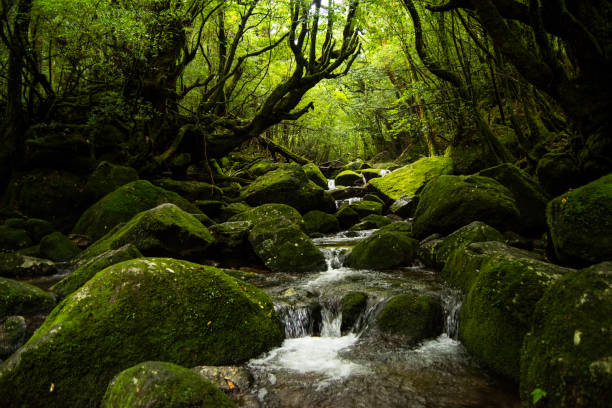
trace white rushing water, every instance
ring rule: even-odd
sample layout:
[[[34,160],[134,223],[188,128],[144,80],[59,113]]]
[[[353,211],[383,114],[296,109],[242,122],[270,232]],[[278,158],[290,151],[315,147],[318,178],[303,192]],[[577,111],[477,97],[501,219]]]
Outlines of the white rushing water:
[[[335,183],[335,179],[327,179],[328,185],[328,189],[330,190],[334,190],[336,187]]]

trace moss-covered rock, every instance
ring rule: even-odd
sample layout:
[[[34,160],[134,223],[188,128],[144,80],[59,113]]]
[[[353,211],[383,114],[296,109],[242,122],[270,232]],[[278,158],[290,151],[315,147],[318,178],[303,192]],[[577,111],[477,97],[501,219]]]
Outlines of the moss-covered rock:
[[[0,321],[11,315],[31,315],[44,313],[48,313],[55,305],[55,300],[54,296],[33,285],[6,278],[0,278]]]
[[[345,260],[346,265],[354,268],[363,269],[386,269],[399,266],[408,266],[414,261],[418,242],[404,234],[397,232],[375,232],[375,233],[359,242]]]
[[[255,206],[270,203],[278,203],[290,205],[302,213],[317,209],[327,212],[333,212],[335,209],[335,203],[332,197],[325,190],[309,180],[304,171],[299,165],[293,163],[284,165],[276,170],[271,171],[259,177],[252,183],[241,191],[241,196],[246,203]]]
[[[363,196],[363,200],[366,201],[372,201],[377,202],[381,204],[385,205],[384,201],[381,198],[374,194],[368,193]]]
[[[368,181],[369,181],[375,178],[381,177],[381,171],[380,169],[370,168],[364,168],[359,170],[359,173]]]
[[[27,230],[34,242],[39,242],[45,236],[54,232],[54,228],[52,224],[48,221],[41,219],[35,218],[31,218],[27,220],[26,219],[24,228]]]
[[[397,335],[401,335],[407,344],[413,345],[425,339],[435,337],[442,333],[443,323],[443,314],[440,300],[427,295],[407,294],[402,294],[393,297],[387,302],[376,318],[378,328],[385,334]]]
[[[612,259],[612,173],[595,181],[557,197],[550,202],[547,208],[547,220],[550,238],[556,257],[563,263],[582,266]]]
[[[209,246],[214,240],[208,229],[191,214],[184,211],[174,204],[164,203],[152,209],[141,212],[124,225],[114,230],[90,246],[79,256],[79,260],[86,260],[107,251],[119,248],[128,244],[133,244],[144,256],[169,256],[187,259],[201,259]]]
[[[248,239],[249,233],[253,227],[253,223],[249,221],[234,221],[217,224],[211,227],[210,231],[215,240],[207,252],[214,259],[224,262],[224,264],[232,266],[240,266],[251,265],[259,261]]]
[[[340,168],[340,172],[347,170],[349,170],[356,171],[361,169],[365,166],[365,162],[361,159],[357,159],[355,160],[350,162]]]
[[[399,221],[397,222],[393,222],[380,228],[379,233],[390,232],[398,232],[406,235],[412,238],[412,223],[405,221]]]
[[[26,342],[27,336],[27,324],[23,316],[8,316],[0,326],[0,359],[5,359],[13,353]],[[2,321],[1,317],[0,321]]]
[[[359,223],[349,228],[353,231],[359,231],[363,230],[376,229],[388,225],[392,222],[390,219],[384,216],[375,214],[371,214],[361,219]]]
[[[398,216],[402,218],[408,218],[413,216],[415,211],[418,204],[418,197],[415,197],[406,195],[400,197],[393,202],[389,207],[389,212]]]
[[[384,206],[380,203],[375,201],[359,200],[359,201],[354,202],[349,205],[350,208],[356,211],[360,219],[372,214],[377,215],[381,215],[383,211]]]
[[[180,181],[166,178],[153,181],[154,184],[166,190],[174,192],[191,201],[204,200],[217,200],[223,197],[223,191],[217,186],[201,181]]]
[[[236,406],[224,393],[197,373],[189,369],[167,362],[148,361],[126,369],[113,378],[106,391],[101,406],[105,408],[120,408],[124,407],[141,408],[153,407],[160,408],[203,407],[211,407],[228,408]]]
[[[475,221],[465,226],[460,228],[446,237],[436,251],[436,262],[438,266],[443,266],[450,255],[453,251],[461,247],[465,247],[470,244],[476,242],[482,242],[493,241],[504,242],[505,238],[501,233],[494,228],[480,221]]]
[[[287,218],[278,218],[259,223],[250,231],[249,238],[255,252],[268,268],[273,271],[294,272],[306,272],[321,271],[326,269],[326,264],[324,256],[307,235],[302,232],[297,225]]]
[[[433,234],[419,242],[419,245],[417,249],[417,258],[422,261],[425,266],[432,268],[440,268],[441,266],[437,260],[437,254],[440,247],[444,241],[440,234]]]
[[[221,206],[219,213],[215,219],[219,222],[231,221],[235,221],[238,219],[232,219],[235,215],[241,214],[254,208],[243,202],[236,202],[232,203],[228,203]]]
[[[346,229],[359,222],[360,218],[356,210],[352,208],[347,204],[342,206],[341,206],[335,214],[335,215],[339,222],[341,227]]]
[[[80,248],[66,236],[60,232],[56,231],[42,238],[40,242],[40,252],[42,256],[57,262],[67,261],[73,258],[81,252]]]
[[[542,234],[546,226],[545,210],[548,199],[547,195],[539,184],[526,173],[510,163],[506,163],[480,171],[477,175],[493,178],[510,190],[516,202],[520,215],[522,230],[528,233]]]
[[[258,177],[263,175],[271,171],[278,169],[282,165],[279,163],[267,160],[260,160],[249,167],[249,171],[253,176]]]
[[[19,229],[13,228],[9,226],[4,225],[0,227],[0,250],[15,250],[25,248],[31,246],[33,243],[28,233],[25,229]]]
[[[306,174],[308,178],[312,181],[318,186],[324,189],[328,189],[328,183],[327,179],[323,174],[317,165],[313,163],[308,163],[302,166],[302,168]]]
[[[182,197],[175,193],[155,186],[145,180],[139,180],[123,186],[105,196],[83,213],[73,230],[77,234],[87,235],[93,240],[97,240],[119,223],[129,221],[132,217],[141,212],[155,207],[163,203],[173,203],[189,213],[200,213],[199,209]]]
[[[568,273],[553,284],[537,304],[533,317],[531,330],[525,338],[521,358],[521,398],[525,407],[600,408],[608,407],[612,398],[612,262],[606,262],[581,270]],[[534,404],[533,391],[541,395],[545,392],[545,397]]]
[[[290,206],[283,204],[266,204],[244,211],[234,216],[227,220],[231,222],[240,221],[246,221],[250,222],[254,225],[264,222],[280,218],[285,218],[302,228],[304,222],[302,217],[296,209]]]
[[[109,267],[98,273],[79,290],[68,297],[55,309],[31,339],[0,367],[0,390],[5,407],[39,406],[52,407],[83,407],[98,406],[104,391],[104,387],[118,372],[143,361],[157,359],[189,367],[199,364],[219,365],[243,362],[281,343],[283,338],[283,328],[273,309],[273,304],[265,293],[249,284],[233,279],[218,269],[168,258],[148,258],[123,262]],[[54,392],[48,392],[53,383]]]
[[[491,178],[479,176],[456,176],[442,175],[429,182],[421,192],[420,199],[414,217],[413,230],[415,237],[422,238],[434,233],[448,234],[461,227],[477,220],[485,223],[503,231],[515,229],[518,224],[519,212],[512,194],[509,190]]]
[[[360,316],[365,310],[367,306],[368,296],[362,292],[351,292],[343,297],[341,310],[342,314],[342,319],[341,328],[342,332],[349,331],[357,322]]]
[[[453,169],[453,160],[440,156],[438,157],[429,157],[420,159],[413,163],[396,170],[384,177],[374,179],[370,181],[370,185],[378,192],[387,198],[388,200],[393,201],[405,195],[414,196],[417,191],[433,177],[444,174],[450,174]]]
[[[17,278],[51,275],[57,272],[55,265],[52,261],[35,257],[25,255],[18,253],[0,253],[0,276],[6,277]]]
[[[335,180],[336,186],[352,186],[358,184],[360,185],[363,184],[363,180],[362,175],[354,171],[350,170],[345,170],[336,175]]]
[[[536,173],[538,180],[545,191],[552,196],[561,194],[577,184],[580,172],[578,166],[573,158],[569,154],[560,152],[552,152],[544,155],[537,164]]]
[[[515,256],[513,250],[507,251],[491,252],[484,256],[478,273],[468,291],[460,312],[459,336],[468,351],[490,369],[517,382],[519,381],[520,352],[524,336],[529,329],[531,318],[537,302],[553,282],[570,270],[555,265],[533,259]],[[475,244],[471,244],[466,250],[471,250]],[[464,250],[460,248],[456,252]]]
[[[15,218],[9,218],[5,220],[4,225],[5,226],[14,229],[25,229],[25,219],[21,218]]]
[[[106,161],[102,161],[88,178],[84,188],[84,193],[91,203],[95,202],[104,196],[112,192],[118,188],[128,183],[138,180],[138,174],[136,170],[130,167],[117,165]]]
[[[335,215],[329,214],[318,210],[314,210],[305,214],[303,218],[304,220],[304,228],[305,232],[309,234],[314,233],[320,233],[324,234],[333,233],[340,231],[340,225],[338,220]]]
[[[142,257],[140,251],[132,244],[127,244],[121,247],[104,252],[98,255],[80,262],[74,272],[73,272],[51,287],[50,290],[61,298],[66,297],[80,288],[98,272],[114,264],[125,261]]]

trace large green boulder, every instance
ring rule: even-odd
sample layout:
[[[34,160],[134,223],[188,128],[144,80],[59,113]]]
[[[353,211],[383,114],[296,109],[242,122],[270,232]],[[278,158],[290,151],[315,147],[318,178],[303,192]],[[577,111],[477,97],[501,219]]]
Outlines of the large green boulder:
[[[595,181],[557,197],[550,202],[547,208],[547,219],[550,239],[556,256],[562,263],[573,265],[583,266],[612,259],[612,173]]]
[[[313,163],[308,163],[302,166],[302,167],[308,178],[312,181],[318,186],[324,189],[328,189],[328,183],[327,179],[323,174],[317,165]]]
[[[393,297],[386,303],[376,318],[377,326],[384,334],[397,335],[401,335],[403,340],[409,345],[413,345],[428,338],[436,337],[442,333],[443,325],[443,312],[440,300],[427,295],[409,294],[402,294]]]
[[[358,184],[360,185],[363,184],[363,180],[362,175],[354,171],[350,170],[344,170],[338,174],[335,178],[335,182],[336,186],[352,186]]]
[[[25,255],[13,252],[4,253],[0,252],[0,276],[4,277],[21,278],[51,275],[58,272],[54,263],[49,260]]]
[[[415,260],[416,250],[418,243],[417,241],[399,232],[375,232],[375,233],[359,242],[353,249],[346,259],[345,264],[350,267],[360,269],[375,269],[377,270],[409,265]]]
[[[527,407],[596,408],[609,407],[612,400],[612,262],[606,262],[584,269],[568,273],[553,284],[538,303],[533,316],[531,330],[525,338],[521,358],[521,377],[520,386],[522,403]],[[534,403],[534,398],[540,400]]]
[[[303,216],[304,222],[304,226],[305,232],[309,234],[316,233],[324,233],[322,234],[334,233],[340,231],[340,225],[338,220],[336,216],[331,214],[326,213],[318,210],[314,210],[307,213]]]
[[[197,373],[189,369],[171,363],[154,361],[149,361],[138,364],[123,371],[115,376],[108,386],[101,405],[104,408],[147,408],[151,407],[162,408],[181,408],[186,407],[217,408],[230,408],[236,406],[223,392]]]
[[[479,221],[475,221],[465,226],[460,228],[447,236],[436,250],[436,260],[437,266],[443,266],[452,252],[461,247],[465,247],[470,244],[476,242],[482,242],[493,241],[504,242],[504,237],[500,232],[484,223]]]
[[[214,240],[209,230],[192,215],[184,211],[174,204],[166,203],[145,211],[134,216],[129,222],[112,230],[105,236],[93,244],[79,255],[78,260],[86,260],[107,251],[119,248],[128,244],[133,244],[144,256],[166,256],[199,260],[203,257],[208,247]]]
[[[60,232],[56,231],[42,238],[40,242],[40,252],[42,256],[56,262],[62,262],[67,261],[73,258],[81,252],[80,248],[76,244],[63,234]]]
[[[266,204],[247,210],[235,215],[227,220],[231,222],[240,221],[246,221],[250,222],[254,225],[279,218],[286,218],[298,226],[302,226],[304,222],[299,212],[294,208],[288,205],[282,204]]]
[[[222,190],[217,186],[201,181],[182,181],[166,178],[153,181],[154,184],[166,190],[174,192],[191,201],[206,200],[219,200],[223,195]]]
[[[110,266],[120,262],[142,257],[140,251],[132,244],[127,244],[116,249],[109,250],[91,258],[86,259],[79,263],[77,268],[71,273],[60,281],[52,286],[50,290],[61,298],[66,297],[80,288],[98,272]]]
[[[285,218],[279,218],[259,223],[250,231],[249,240],[257,255],[272,272],[306,272],[321,271],[326,269],[326,263],[323,253],[317,248],[309,237],[294,223],[290,220]]]
[[[277,203],[286,204],[295,208],[302,214],[315,209],[327,212],[333,212],[335,209],[335,203],[332,197],[325,190],[309,180],[305,172],[299,165],[293,163],[284,165],[276,170],[271,171],[259,177],[253,182],[241,191],[241,196],[245,202],[251,205],[256,206],[268,203]]]
[[[512,193],[498,182],[488,177],[476,176],[458,176],[442,175],[429,182],[421,192],[419,203],[414,216],[413,231],[416,238],[423,238],[433,233],[448,234],[463,226],[475,221],[481,221],[502,231],[516,229],[519,219],[519,212]]]
[[[106,268],[58,305],[29,341],[0,366],[0,393],[4,407],[84,407],[99,406],[107,383],[119,372],[142,361],[159,360],[190,367],[200,364],[217,365],[242,363],[281,343],[283,339],[283,328],[274,311],[272,302],[264,292],[247,283],[236,280],[215,268],[167,258],[146,258],[123,262]]]
[[[376,191],[385,196],[387,200],[392,201],[396,200],[402,196],[414,196],[417,191],[426,183],[431,179],[439,175],[452,173],[453,169],[453,160],[446,157],[440,156],[430,157],[422,158],[408,165],[394,171],[384,177],[372,179],[369,183]]]
[[[95,202],[104,196],[112,192],[118,188],[128,183],[138,180],[138,174],[136,170],[130,167],[117,165],[106,161],[102,161],[88,178],[84,188],[84,193],[90,202]]]
[[[10,315],[24,315],[28,316],[38,314],[48,313],[55,305],[55,297],[51,294],[35,286],[14,280],[0,277],[0,322]]]
[[[490,369],[516,382],[520,380],[520,352],[524,336],[528,331],[536,303],[555,280],[571,270],[562,267],[531,258],[516,256],[513,250],[507,250],[500,246],[498,251],[491,251],[482,257],[479,271],[467,293],[460,312],[459,337],[469,352]],[[477,243],[455,251],[470,251]]]
[[[138,180],[121,187],[104,197],[84,212],[73,229],[74,233],[88,236],[94,241],[100,238],[116,225],[122,222],[129,221],[132,217],[141,212],[155,207],[163,203],[173,203],[189,213],[201,213],[199,209],[184,198],[173,192],[155,186],[145,180]]]
[[[0,251],[15,250],[25,248],[31,246],[33,243],[28,233],[25,229],[17,229],[9,226],[3,225],[0,228]]]
[[[356,211],[360,219],[372,214],[377,215],[382,215],[384,205],[380,203],[375,201],[364,200],[360,200],[349,204],[350,208]]]
[[[547,195],[539,184],[526,173],[510,163],[505,163],[480,171],[477,175],[493,178],[510,190],[516,202],[520,215],[521,229],[528,233],[541,233],[545,230],[546,224],[545,210],[548,199]]]

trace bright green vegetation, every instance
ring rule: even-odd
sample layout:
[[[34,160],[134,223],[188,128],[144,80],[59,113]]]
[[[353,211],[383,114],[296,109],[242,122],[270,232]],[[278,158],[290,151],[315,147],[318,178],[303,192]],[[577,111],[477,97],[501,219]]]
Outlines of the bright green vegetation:
[[[97,406],[100,402],[106,385],[118,372],[140,362],[155,359],[190,367],[200,364],[217,365],[241,363],[279,344],[283,338],[282,327],[274,312],[272,303],[265,293],[247,283],[233,279],[219,269],[167,258],[146,258],[119,263],[101,271],[84,286],[57,306],[27,344],[0,367],[0,391],[7,406],[31,406],[64,407]],[[54,391],[49,393],[50,385],[54,383]]]
[[[358,172],[351,170],[345,170],[336,175],[335,180],[336,186],[352,186],[358,184],[362,184],[362,176]]]
[[[379,314],[376,319],[378,327],[384,334],[400,335],[404,337],[407,344],[413,345],[425,339],[438,336],[442,331],[442,308],[439,299],[424,295],[403,294],[395,296],[387,302]]]
[[[444,174],[451,174],[453,167],[453,161],[447,157],[441,156],[420,159],[411,164],[396,170],[384,177],[371,180],[370,184],[379,192],[390,199],[395,200],[404,195],[414,196],[417,190],[433,177]]]
[[[139,180],[123,186],[105,196],[99,201],[84,212],[72,231],[78,234],[88,235],[93,241],[99,239],[119,223],[129,221],[132,217],[141,212],[152,208],[164,203],[173,203],[189,213],[200,213],[199,209],[177,194],[155,186],[145,180]]]
[[[521,396],[526,406],[572,408],[602,408],[608,406],[612,393],[612,343],[610,339],[610,329],[612,325],[612,300],[610,293],[612,286],[612,262],[605,262],[582,270],[570,272],[556,281],[537,304],[533,316],[531,329],[524,342],[521,357]],[[542,389],[546,394],[540,403],[532,405],[530,395],[536,389]]]
[[[355,246],[345,262],[348,266],[359,269],[386,269],[399,266],[408,266],[414,261],[416,253],[417,241],[400,232],[376,232],[369,237],[362,240]]]
[[[302,166],[302,168],[306,174],[308,178],[312,181],[318,186],[324,189],[328,189],[328,185],[327,178],[323,174],[317,165],[313,163],[308,163]]]
[[[131,407],[136,408],[154,407],[163,408],[196,407],[207,407],[230,408],[236,406],[227,396],[207,380],[192,370],[170,363],[164,362],[148,361],[129,368],[121,372],[111,381],[105,394],[101,406],[105,408]]]

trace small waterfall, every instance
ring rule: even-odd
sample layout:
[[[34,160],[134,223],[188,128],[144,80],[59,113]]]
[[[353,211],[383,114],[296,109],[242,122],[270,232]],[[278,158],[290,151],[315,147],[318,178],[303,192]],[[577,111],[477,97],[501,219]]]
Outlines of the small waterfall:
[[[323,252],[326,262],[327,266],[327,270],[335,269],[339,269],[342,265],[341,255],[343,254],[344,250],[341,248],[326,248],[322,250],[322,254]]]
[[[341,337],[342,311],[342,300],[339,296],[321,301],[322,308],[321,313],[322,318],[321,337]]]
[[[386,299],[369,296],[368,299],[367,304],[364,310],[358,318],[353,326],[350,331],[359,335],[359,336],[368,329],[370,325],[375,319],[377,313],[384,303],[385,303]]]
[[[386,175],[391,173],[391,170],[385,169],[381,169],[380,172],[380,176],[383,177]]]
[[[284,325],[286,338],[297,338],[312,335],[314,331],[314,321],[311,308],[304,306],[294,306],[286,304],[275,305],[275,310],[280,318]]]
[[[459,314],[463,299],[460,291],[448,289],[444,294],[442,298],[444,318],[444,332],[452,339],[458,339],[459,323]]]
[[[328,185],[328,189],[330,190],[334,190],[336,187],[335,183],[335,179],[327,179]]]
[[[349,205],[355,202],[363,200],[363,198],[361,197],[350,197],[352,198],[337,200],[335,200],[336,208],[340,208],[344,203],[349,204]]]

